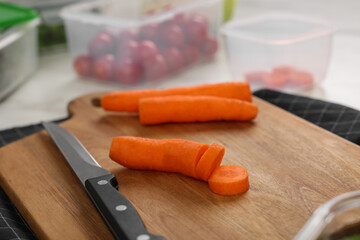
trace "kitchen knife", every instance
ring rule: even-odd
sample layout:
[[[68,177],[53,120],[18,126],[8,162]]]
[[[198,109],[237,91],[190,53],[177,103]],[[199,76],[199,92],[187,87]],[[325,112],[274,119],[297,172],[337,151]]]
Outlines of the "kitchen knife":
[[[47,122],[42,124],[56,144],[75,173],[83,185],[88,195],[102,216],[115,238],[121,240],[165,240],[164,237],[153,235],[148,232],[136,210],[128,200],[117,190],[118,184],[115,176],[108,171],[101,167],[80,142],[69,132],[65,129],[54,123]]]

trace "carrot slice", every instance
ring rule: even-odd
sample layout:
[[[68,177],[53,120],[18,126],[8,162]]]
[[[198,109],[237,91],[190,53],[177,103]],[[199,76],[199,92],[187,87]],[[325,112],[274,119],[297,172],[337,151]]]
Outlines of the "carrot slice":
[[[296,71],[296,69],[290,66],[282,65],[284,66],[280,66],[274,67],[273,72],[275,74],[284,75],[286,77],[290,76],[292,73]]]
[[[314,79],[311,73],[304,71],[296,71],[290,75],[289,80],[290,83],[296,85],[309,86],[313,85],[314,81]]]
[[[140,122],[145,125],[149,125],[160,124],[170,122],[196,122],[219,121],[249,121],[253,119],[257,116],[258,110],[257,106],[249,102],[240,100],[210,96],[169,96],[165,97],[157,97],[141,99],[139,105],[139,114]]]
[[[112,160],[128,168],[146,170],[152,170],[181,173],[192,177],[196,177],[195,169],[201,157],[210,145],[201,143],[189,141],[181,139],[163,139],[161,140],[145,138],[127,136],[113,137],[109,155]]]
[[[213,143],[202,156],[199,161],[196,167],[196,177],[205,181],[208,181],[209,178],[214,169],[220,166],[221,163],[225,152],[225,148],[217,143]]]
[[[273,72],[264,78],[263,84],[267,87],[272,88],[278,88],[283,86],[287,83],[288,79],[288,76],[284,74],[275,73]]]
[[[249,72],[245,74],[245,77],[246,81],[253,82],[263,82],[266,77],[267,79],[270,74],[269,72],[263,71],[255,71],[253,72]]]
[[[222,195],[234,195],[246,192],[249,188],[248,174],[247,170],[239,166],[231,165],[224,165],[215,169],[211,175],[208,181],[209,186],[211,190],[215,193]]]
[[[111,92],[105,95],[101,99],[101,106],[106,110],[110,111],[133,112],[138,112],[138,104],[140,99],[143,98],[164,96],[179,95],[191,95],[193,96],[198,95],[215,96],[238,99],[251,102],[252,100],[252,94],[250,88],[249,82],[223,82],[225,83],[207,84],[199,85],[195,86],[185,87],[172,88],[160,90],[155,89],[143,90],[138,90],[118,92]]]

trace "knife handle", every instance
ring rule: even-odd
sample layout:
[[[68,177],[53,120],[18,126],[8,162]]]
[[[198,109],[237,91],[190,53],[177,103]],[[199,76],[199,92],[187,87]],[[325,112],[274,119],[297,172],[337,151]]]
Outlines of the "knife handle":
[[[165,238],[163,237],[150,234],[146,229],[139,215],[133,206],[117,189],[118,184],[114,174],[109,174],[103,176],[92,178],[85,181],[85,187],[88,194],[100,213],[116,239],[121,240],[165,240]]]

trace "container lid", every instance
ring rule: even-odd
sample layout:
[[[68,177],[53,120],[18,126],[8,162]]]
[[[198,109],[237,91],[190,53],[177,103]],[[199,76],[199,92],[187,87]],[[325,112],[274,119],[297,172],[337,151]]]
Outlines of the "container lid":
[[[7,28],[33,19],[38,17],[38,15],[36,11],[32,9],[22,7],[7,3],[0,2],[0,29],[3,28]]]
[[[327,21],[310,17],[295,14],[281,13],[273,13],[271,14],[261,15],[243,19],[232,20],[224,25],[221,30],[224,35],[234,37],[241,39],[264,44],[277,45],[285,45],[317,38],[328,35],[330,36],[335,30],[332,23]]]

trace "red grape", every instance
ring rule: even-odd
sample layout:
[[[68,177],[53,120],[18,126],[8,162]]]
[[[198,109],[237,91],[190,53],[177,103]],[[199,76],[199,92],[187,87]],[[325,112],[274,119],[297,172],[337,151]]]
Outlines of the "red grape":
[[[180,69],[181,69],[184,64],[183,56],[182,55],[178,49],[173,47],[172,47],[165,49],[162,53],[162,54],[167,64],[168,70],[168,72],[174,72]]]
[[[131,29],[130,29],[123,31],[119,33],[117,40],[119,46],[127,42],[132,40],[137,41],[138,39],[138,35],[136,31]]]
[[[116,35],[115,34],[112,30],[108,29],[106,29],[101,32],[102,33],[109,35],[114,41],[116,39]]]
[[[184,34],[182,28],[175,24],[168,24],[168,25],[161,29],[161,36],[165,43],[169,46],[179,47],[183,45],[184,43]]]
[[[74,61],[73,66],[78,75],[82,77],[88,77],[92,75],[92,60],[90,56],[86,55],[79,55]]]
[[[115,77],[118,82],[128,84],[132,84],[136,83],[140,81],[142,76],[142,71],[141,67],[137,64],[132,60],[132,59],[128,58],[119,62],[115,67]]]
[[[185,17],[184,13],[177,13],[173,18],[173,23],[178,25],[183,28],[184,28],[185,24]]]
[[[151,62],[155,61],[156,57],[158,53],[158,49],[155,44],[151,41],[145,40],[147,41],[144,41],[140,42],[138,47],[139,59],[142,64],[145,65],[149,62],[151,63]]]
[[[173,19],[169,19],[171,20],[167,20],[165,21],[160,23],[160,30],[162,33],[163,29],[164,29],[168,27],[169,26],[173,25],[174,23]]]
[[[176,13],[172,18],[165,21],[161,23],[160,24],[161,29],[163,27],[172,24],[176,24],[180,26],[182,28],[185,22],[185,17],[183,13]],[[174,6],[171,6],[170,4],[164,7],[165,12],[166,11],[174,9]]]
[[[210,36],[209,38],[208,36],[201,46],[201,48],[202,54],[206,57],[210,57],[214,55],[217,51],[218,47],[218,43],[216,38]]]
[[[92,58],[97,58],[104,55],[112,52],[114,45],[114,41],[112,37],[108,34],[104,32],[103,32],[99,34],[95,37],[95,38],[91,40],[89,47],[89,53]]]
[[[189,65],[195,63],[199,58],[200,53],[199,52],[198,48],[191,45],[185,45],[181,50],[181,51],[183,55],[185,65]]]
[[[123,44],[118,47],[116,56],[117,60],[121,60],[127,58],[129,58],[135,61],[136,62],[138,62],[139,58],[139,54],[138,50],[139,48],[139,44],[135,41],[131,40]]]
[[[112,80],[114,75],[114,67],[115,63],[114,56],[110,54],[107,54],[97,59],[94,64],[94,70],[93,68],[94,74],[98,79],[108,81]]]
[[[185,21],[185,17],[184,13],[180,12],[181,13],[175,13],[173,17],[172,18],[160,23],[160,26],[161,28],[168,25],[172,24],[176,24],[183,28]],[[165,6],[164,9],[166,11],[174,9],[176,7],[170,5]]]
[[[206,28],[208,28],[209,23],[207,17],[204,15],[200,13],[196,13],[194,14],[189,18],[192,19],[196,19],[198,21],[203,23]]]
[[[145,67],[145,75],[146,79],[154,81],[155,80],[161,79],[163,77],[167,74],[167,66],[165,61],[162,55],[158,54],[153,62],[149,62]]]
[[[206,37],[207,35],[208,22],[206,18],[202,15],[198,14],[192,16],[188,19],[186,23],[187,39],[188,39],[190,43],[197,45],[202,43]]]
[[[140,28],[140,36],[142,40],[150,40],[154,42],[156,42],[158,38],[159,32],[159,28],[160,30],[159,24],[155,23],[152,23],[145,25]]]

